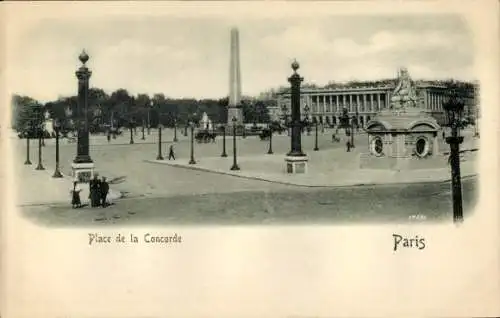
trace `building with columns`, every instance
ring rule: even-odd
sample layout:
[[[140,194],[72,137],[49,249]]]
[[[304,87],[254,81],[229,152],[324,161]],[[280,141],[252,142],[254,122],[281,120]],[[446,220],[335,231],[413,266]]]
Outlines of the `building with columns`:
[[[376,113],[385,108],[389,107],[392,93],[396,86],[396,79],[394,83],[390,83],[378,86],[370,86],[369,82],[364,83],[360,82],[355,86],[345,86],[337,88],[305,88],[301,90],[301,116],[305,119],[306,115],[313,122],[317,122],[328,125],[338,125],[341,116],[343,108],[347,109],[350,116],[356,116],[361,126],[364,126]],[[445,115],[442,105],[448,90],[447,86],[438,82],[415,81],[419,107],[423,108],[441,124],[445,122]],[[466,96],[463,96],[465,103],[464,118],[477,116],[477,89],[474,84],[474,88],[467,90]],[[290,114],[290,92],[286,91],[278,95],[277,100],[278,108],[281,112],[282,119],[285,115]]]

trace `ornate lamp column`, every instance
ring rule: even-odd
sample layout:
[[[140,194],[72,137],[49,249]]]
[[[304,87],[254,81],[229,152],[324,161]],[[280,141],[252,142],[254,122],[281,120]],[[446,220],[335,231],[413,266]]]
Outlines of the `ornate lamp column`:
[[[287,173],[305,173],[307,169],[307,163],[308,159],[305,153],[302,152],[301,141],[301,127],[300,104],[300,86],[303,79],[297,72],[299,65],[295,60],[291,66],[294,72],[288,79],[291,85],[291,115],[292,125],[291,148],[290,152],[286,156],[285,160],[287,164]]]
[[[150,121],[150,114],[151,110],[153,107],[153,100],[150,100],[150,101],[147,114],[147,134],[150,135],[150,130],[151,126]]]
[[[226,157],[228,156],[226,152],[226,125],[224,125],[222,126],[223,130],[223,150],[221,156],[222,157]]]
[[[355,148],[354,139],[354,119],[356,118],[352,117],[351,120],[351,148]]]
[[[145,123],[143,118],[142,123],[142,135],[141,140],[145,140]]]
[[[177,134],[177,115],[175,115],[174,120],[174,137],[173,142],[177,142],[178,141]]]
[[[191,144],[190,159],[189,164],[196,164],[196,162],[194,158],[194,122],[192,119],[189,123],[191,131]]]
[[[42,146],[43,134],[43,130],[40,123],[40,125],[37,129],[38,133],[38,142],[39,140],[38,147],[38,164],[36,168],[36,170],[45,170],[45,169],[42,164]]]
[[[235,171],[240,170],[240,169],[237,163],[237,157],[236,132],[236,128],[238,120],[235,116],[232,120],[233,124],[233,164],[230,170]]]
[[[85,64],[90,58],[84,50],[79,57],[79,59],[83,65],[76,71],[76,76],[78,79],[78,101],[77,105],[78,127],[77,150],[77,154],[72,165],[74,177],[81,182],[87,182],[92,178],[94,166],[93,162],[89,154],[89,141],[88,118],[88,100],[89,80],[92,73]]]
[[[32,129],[31,128],[31,124],[27,124],[26,135],[26,161],[23,163],[26,165],[31,165],[32,163],[30,160],[30,140],[29,135]]]
[[[319,151],[318,142],[318,124],[316,121],[315,128],[315,146],[313,150],[315,151]]]
[[[161,123],[159,124],[158,125],[158,154],[156,160],[164,160],[163,156],[162,155],[162,127],[163,127]]]
[[[269,124],[268,123],[269,134],[270,132],[269,139],[270,137],[269,142],[269,148],[267,154],[273,154],[272,146],[273,130],[271,125]]]
[[[131,119],[129,121],[130,136],[130,140],[129,143],[132,144],[134,144],[133,133],[133,123]]]
[[[305,121],[306,125],[307,135],[310,135],[309,122],[309,107],[307,104],[304,108],[305,118],[304,123]]]
[[[300,101],[300,86],[303,79],[300,75],[296,72],[299,67],[299,65],[295,60],[292,64],[292,68],[295,73],[288,79],[291,84],[291,121],[292,128],[291,145],[291,149],[288,155],[291,156],[306,156],[302,151],[301,144],[301,134]]]
[[[456,95],[452,93],[443,104],[443,108],[445,109],[451,129],[451,136],[446,137],[446,141],[450,146],[450,156],[451,174],[452,190],[453,212],[453,219],[455,223],[459,223],[463,221],[463,215],[462,196],[461,183],[460,162],[459,147],[464,138],[459,135],[459,127],[464,106],[464,102],[458,99]]]
[[[59,161],[60,163],[59,156],[59,138],[60,124],[59,120],[55,119],[54,122],[53,126],[54,126],[56,141],[56,165],[55,170],[53,176],[55,178],[62,178],[63,176],[60,171],[60,167]]]

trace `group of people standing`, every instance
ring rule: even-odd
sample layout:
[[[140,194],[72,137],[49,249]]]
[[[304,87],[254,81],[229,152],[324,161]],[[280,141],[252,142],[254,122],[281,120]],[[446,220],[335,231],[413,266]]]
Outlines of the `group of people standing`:
[[[106,207],[107,205],[106,199],[109,191],[109,185],[104,176],[100,181],[95,174],[93,179],[89,181],[89,188],[90,192],[89,194],[89,198],[91,202],[91,207],[100,207],[98,206]]]
[[[109,184],[104,176],[102,179],[98,179],[98,175],[94,175],[94,178],[89,181],[89,196],[91,207],[105,207],[108,205],[107,200],[107,196],[109,192]],[[72,208],[78,208],[82,207],[80,196],[81,188],[78,187],[78,183],[76,180],[73,184],[72,195]]]

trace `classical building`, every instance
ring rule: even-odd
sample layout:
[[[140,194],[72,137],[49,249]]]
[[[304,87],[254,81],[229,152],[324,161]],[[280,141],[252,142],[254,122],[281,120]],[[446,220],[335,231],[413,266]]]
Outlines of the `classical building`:
[[[303,118],[307,117],[314,122],[330,125],[336,125],[339,121],[343,108],[347,109],[350,116],[357,116],[359,123],[363,126],[376,114],[384,109],[389,108],[392,95],[397,87],[397,80],[380,85],[373,85],[369,82],[360,82],[352,86],[344,86],[336,88],[301,88],[301,114]],[[439,82],[423,81],[416,81],[414,84],[416,88],[416,97],[419,108],[423,108],[429,114],[436,119],[439,124],[443,123],[445,119],[444,111],[442,107],[448,88]],[[476,118],[477,114],[477,88],[468,89],[464,97],[465,103],[464,117]],[[287,91],[277,95],[277,104],[283,118],[290,115],[290,92]]]

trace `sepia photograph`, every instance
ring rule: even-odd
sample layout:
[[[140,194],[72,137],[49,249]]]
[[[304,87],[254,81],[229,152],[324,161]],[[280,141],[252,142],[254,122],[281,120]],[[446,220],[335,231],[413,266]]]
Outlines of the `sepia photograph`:
[[[296,1],[102,1],[3,3],[0,8],[3,50],[0,56],[0,86],[4,119],[0,126],[2,210],[0,226],[0,317],[190,317],[379,317],[434,316],[473,317],[498,316],[500,292],[498,241],[498,135],[499,41],[499,2]]]
[[[50,19],[25,31],[14,48],[12,72],[20,75],[10,84],[12,115],[11,137],[15,144],[18,203],[25,217],[40,225],[57,226],[172,224],[256,225],[410,222],[458,222],[473,213],[477,199],[480,105],[480,86],[474,70],[473,36],[465,19],[457,14],[430,15],[407,14],[403,15],[352,15],[293,18],[239,20],[237,24],[229,18],[117,17],[82,20]]]

